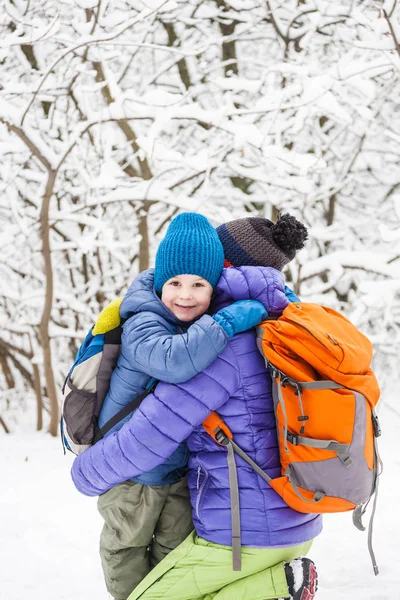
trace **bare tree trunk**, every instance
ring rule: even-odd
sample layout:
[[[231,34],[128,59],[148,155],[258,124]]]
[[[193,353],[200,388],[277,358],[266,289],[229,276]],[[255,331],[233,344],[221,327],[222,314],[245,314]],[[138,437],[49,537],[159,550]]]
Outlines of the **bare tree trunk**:
[[[333,225],[335,214],[335,207],[336,201],[337,199],[336,194],[334,194],[330,196],[328,209],[326,214],[326,218],[327,226],[329,226]]]
[[[191,87],[191,82],[187,62],[185,58],[182,58],[177,64],[180,77],[182,82],[187,90]],[[178,40],[173,23],[161,21],[161,23],[165,29],[167,33],[168,37],[168,45],[171,47],[176,47],[176,41]]]
[[[0,363],[7,385],[8,389],[12,389],[16,387],[15,384],[15,380],[12,373],[8,363],[7,360],[7,356],[4,352],[4,351],[0,346]]]
[[[0,362],[7,385],[9,390],[15,388],[15,381],[10,368],[8,364],[6,356],[0,353]],[[9,430],[4,421],[0,415],[0,425],[4,428],[5,433],[9,433]]]
[[[41,392],[40,375],[39,369],[37,365],[32,365],[33,369],[33,373],[34,389],[36,398],[36,402],[37,410],[36,409],[37,417],[37,422],[36,427],[37,431],[41,431],[43,427],[43,404]]]
[[[42,205],[40,216],[40,221],[42,240],[42,251],[44,262],[44,269],[46,282],[45,297],[45,301],[39,327],[39,335],[43,351],[44,363],[44,370],[47,392],[50,404],[50,420],[49,431],[51,435],[57,436],[58,428],[59,411],[57,393],[52,362],[51,346],[49,332],[49,325],[51,316],[53,300],[53,276],[50,243],[49,212],[50,203],[57,175],[57,171],[51,169],[48,172],[48,178]]]
[[[8,363],[6,355],[0,350],[0,363],[8,388],[11,389],[15,388],[15,380],[12,373]],[[4,428],[5,433],[9,434],[9,430],[3,418],[0,415],[0,425]]]
[[[225,74],[227,77],[231,73],[238,75],[239,71],[238,67],[236,51],[236,42],[232,37],[235,31],[236,26],[238,22],[227,16],[226,20],[223,19],[219,21],[219,27],[223,37],[231,40],[229,41],[224,41],[222,45],[222,59],[225,65],[224,68]],[[222,9],[222,17],[224,12],[229,13],[230,7],[226,4],[225,0],[217,0],[216,3],[218,8]]]
[[[0,417],[0,424],[3,428],[6,434],[9,434],[10,432],[6,424],[1,416]]]
[[[139,271],[141,272],[145,270],[149,267],[149,244],[148,223],[147,219],[148,211],[152,202],[144,201],[144,208],[139,209],[138,220],[139,218],[138,231],[141,237],[140,241],[139,252]]]
[[[12,362],[12,363],[24,378],[31,387],[33,387],[33,381],[31,373],[27,369],[17,358],[13,353],[20,354],[28,359],[32,358],[30,354],[22,349],[15,346],[11,344],[7,343],[0,339],[0,355],[5,357]],[[16,386],[15,384],[9,386],[10,389]],[[12,374],[10,370],[10,374],[13,380],[14,379]],[[7,377],[6,372],[4,377]]]
[[[41,391],[40,372],[38,366],[32,360],[33,380],[33,385],[36,398],[36,403],[37,411],[36,409],[37,417],[37,422],[36,427],[37,431],[41,431],[43,427],[43,403]],[[34,359],[34,354],[32,342],[29,335],[29,340],[32,357]]]

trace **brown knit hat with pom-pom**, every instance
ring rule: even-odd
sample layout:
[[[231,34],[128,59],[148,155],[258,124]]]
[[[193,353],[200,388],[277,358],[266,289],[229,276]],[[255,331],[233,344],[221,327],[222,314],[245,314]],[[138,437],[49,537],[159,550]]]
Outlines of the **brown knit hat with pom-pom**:
[[[271,267],[280,270],[294,258],[297,250],[301,249],[308,237],[307,228],[294,217],[286,213],[278,218],[276,225],[267,219],[259,218],[244,218],[228,222],[218,227],[217,232],[224,249],[225,259],[232,265],[237,267],[246,265]]]

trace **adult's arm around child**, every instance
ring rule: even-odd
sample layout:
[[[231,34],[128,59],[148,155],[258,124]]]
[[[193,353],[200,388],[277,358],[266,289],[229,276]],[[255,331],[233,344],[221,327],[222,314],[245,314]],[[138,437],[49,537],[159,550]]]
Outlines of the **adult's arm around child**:
[[[163,463],[174,451],[209,414],[213,410],[218,410],[237,390],[239,383],[235,356],[229,345],[222,355],[206,369],[188,382],[173,386],[160,382],[153,394],[149,395],[127,423],[117,432],[98,442],[75,459],[71,472],[74,483],[78,490],[85,495],[92,496],[104,493],[116,484],[150,470]]]

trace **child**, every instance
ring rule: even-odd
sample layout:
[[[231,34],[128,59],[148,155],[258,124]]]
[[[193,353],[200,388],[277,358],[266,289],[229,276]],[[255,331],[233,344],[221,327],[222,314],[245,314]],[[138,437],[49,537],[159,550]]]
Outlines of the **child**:
[[[267,315],[262,303],[251,300],[240,301],[220,311],[212,317],[207,314],[213,292],[223,268],[224,258],[223,248],[216,231],[204,216],[193,213],[184,213],[174,219],[157,251],[155,267],[140,274],[133,282],[121,304],[120,315],[126,320],[123,330],[121,351],[99,419],[100,427],[151,383],[152,379],[175,383],[187,381],[210,365],[223,350],[232,336],[256,325]],[[193,528],[189,495],[186,478],[188,452],[185,444],[181,444],[163,464],[148,472],[116,486],[98,498],[98,510],[105,521],[100,540],[100,553],[107,589],[116,600],[124,600],[155,565],[184,540]],[[122,426],[123,420],[109,432],[115,431]]]

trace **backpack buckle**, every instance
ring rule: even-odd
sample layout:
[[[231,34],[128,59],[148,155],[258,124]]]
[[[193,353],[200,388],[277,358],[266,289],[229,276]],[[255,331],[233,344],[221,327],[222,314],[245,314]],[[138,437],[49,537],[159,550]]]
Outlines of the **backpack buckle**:
[[[228,445],[229,441],[229,439],[225,432],[224,432],[222,428],[217,428],[219,429],[215,431],[215,440],[220,444],[225,446]]]
[[[277,378],[279,375],[279,371],[267,360],[266,359],[266,364],[268,371],[269,369],[270,374],[273,379]]]
[[[281,376],[280,381],[281,386],[284,388],[286,387],[286,385],[290,384],[289,380],[287,376]]]
[[[301,386],[297,383],[299,382],[294,382],[294,384],[293,384],[295,388],[294,394],[301,397],[302,393]]]
[[[372,418],[373,427],[374,435],[376,438],[381,436],[382,433],[378,417],[377,415],[373,413]]]

